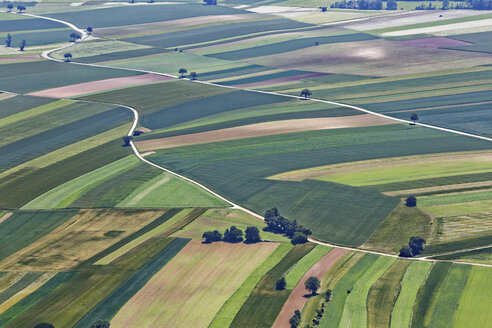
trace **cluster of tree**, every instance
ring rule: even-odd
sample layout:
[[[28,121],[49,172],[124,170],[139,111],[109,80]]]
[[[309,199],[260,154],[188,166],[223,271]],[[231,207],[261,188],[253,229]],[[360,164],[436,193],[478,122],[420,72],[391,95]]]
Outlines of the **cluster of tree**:
[[[300,225],[298,225],[296,220],[292,221],[288,219],[281,216],[277,208],[273,208],[266,211],[264,218],[265,222],[267,226],[264,230],[278,234],[284,234],[291,239],[291,241],[294,245],[303,243],[307,242],[307,237],[313,233],[308,229],[304,228]]]
[[[300,325],[301,321],[301,312],[297,309],[296,309],[293,316],[289,319],[289,323],[291,327],[292,328],[296,328]]]
[[[412,196],[408,196],[410,197],[407,197],[405,201],[405,205],[408,207],[416,207],[417,205],[417,201],[416,197]]]
[[[6,42],[6,47],[11,47],[13,39],[10,33],[8,33],[6,39],[5,44]],[[26,40],[22,40],[19,45],[19,49],[20,51],[24,51],[24,49],[27,44]]]
[[[64,54],[65,62],[70,62],[72,58],[72,54],[70,53],[66,53]]]
[[[180,74],[180,78],[184,78],[186,73],[187,73],[187,69],[183,68],[180,68],[178,72]],[[198,75],[196,72],[190,72],[189,77],[190,78],[193,80],[197,80],[196,79]]]
[[[202,236],[205,240],[205,243],[210,243],[220,241],[231,243],[238,243],[243,241],[243,231],[239,229],[235,226],[231,226],[231,229],[226,229],[223,236],[218,230],[204,232]],[[246,227],[245,234],[244,243],[256,243],[261,241],[258,227]]]
[[[437,9],[436,6],[434,6],[433,7],[432,2],[429,2],[429,3],[426,7],[425,3],[423,3],[415,8],[417,10],[435,10]]]
[[[411,237],[409,241],[408,246],[403,246],[400,250],[400,252],[399,256],[402,257],[412,257],[417,255],[422,254],[423,251],[425,246],[426,241],[422,238],[418,237]]]
[[[126,136],[122,137],[122,139],[124,143],[123,147],[127,147],[130,146],[131,142],[134,138],[131,136]]]
[[[81,39],[81,35],[77,33],[73,32],[70,35],[70,42],[75,42]]]
[[[479,10],[491,10],[492,8],[492,0],[466,0],[466,4],[470,9]]]
[[[380,0],[343,0],[338,2],[336,2],[331,5],[330,8],[350,9],[369,10],[383,10],[383,2]],[[387,0],[386,10],[396,10],[398,7],[396,0]]]

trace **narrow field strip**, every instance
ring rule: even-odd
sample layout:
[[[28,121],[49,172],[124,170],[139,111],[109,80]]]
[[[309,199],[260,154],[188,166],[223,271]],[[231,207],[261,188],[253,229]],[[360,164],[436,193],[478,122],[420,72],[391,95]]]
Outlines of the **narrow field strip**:
[[[395,261],[395,259],[390,257],[380,256],[368,270],[364,272],[361,278],[354,284],[350,294],[347,295],[347,298],[340,322],[340,327],[346,327],[350,326],[357,327],[364,327],[367,323],[367,310],[368,312],[367,304],[368,294],[371,287],[381,276]]]
[[[426,279],[433,263],[417,261],[410,264],[405,274],[401,283],[401,290],[395,303],[391,316],[391,328],[408,328],[410,325],[414,304],[416,300],[419,289]]]
[[[369,291],[367,299],[367,323],[368,327],[390,327],[392,310],[401,290],[401,286],[402,280],[411,261],[401,260],[397,260],[374,284]]]
[[[15,284],[27,274],[27,272],[4,272],[6,273],[2,273],[2,275],[0,278],[0,293],[2,293],[11,286]]]
[[[140,162],[135,156],[131,155],[128,156],[113,162],[60,185],[36,198],[22,207],[22,209],[44,209],[61,208],[69,206],[79,196],[83,194],[83,192],[100,183],[122,172],[124,172],[138,165]]]
[[[205,245],[198,241],[191,241],[166,267],[150,279],[148,283],[129,300],[111,321],[111,325],[117,327],[154,327],[163,326],[172,321],[174,327],[198,327],[207,326],[212,320],[214,315],[222,305],[239,287],[251,272],[270,254],[279,246],[275,243],[265,243],[253,245],[241,244],[216,243]],[[188,313],[181,317],[180,313]]]
[[[30,284],[6,300],[4,303],[0,304],[0,315],[6,311],[13,306],[18,302],[24,298],[38,289],[44,284],[52,278],[56,273],[52,272],[48,272],[41,275]]]
[[[394,121],[377,118],[371,115],[355,115],[357,116],[318,118],[308,119],[288,120],[260,123],[211,131],[178,136],[134,142],[140,151],[145,151],[208,143],[272,135],[298,132],[355,127],[376,126],[381,125],[394,124]]]
[[[141,228],[153,221],[157,216],[162,215],[162,211],[155,211],[125,212],[121,210],[92,209],[82,210],[55,230],[35,241],[31,240],[30,244],[4,260],[0,262],[0,268],[11,270],[21,270],[58,271],[68,270]]]
[[[148,281],[173,259],[188,243],[189,239],[178,238],[173,241],[165,248],[144,265],[100,303],[85,315],[74,327],[77,328],[84,328],[88,327],[97,320],[111,320],[130,299],[146,285]]]
[[[309,298],[305,296],[310,293],[305,288],[304,283],[309,277],[314,276],[321,280],[322,278],[341,257],[346,254],[347,250],[338,248],[329,249],[325,248],[329,250],[329,252],[313,265],[305,267],[309,268],[298,282],[286,302],[285,302],[272,327],[275,328],[280,328],[287,327],[289,323],[289,320],[292,316],[295,310],[303,311],[302,310]],[[297,266],[305,258],[310,254],[308,254],[295,265]],[[321,247],[319,245],[315,247]]]
[[[227,301],[221,308],[208,328],[216,328],[229,327],[240,309],[246,301],[251,293],[266,273],[279,263],[293,247],[290,243],[283,243],[278,246],[273,253],[251,273],[245,281]]]
[[[114,78],[77,84],[38,91],[28,94],[28,95],[41,97],[54,98],[68,98],[82,95],[92,93],[127,87],[162,82],[172,79],[164,76],[152,74],[148,74],[145,74],[127,77]]]
[[[44,272],[26,272],[26,274],[22,276],[23,277],[11,285],[6,289],[0,293],[0,304],[2,304],[15,294],[22,290],[39,278],[43,273]]]
[[[153,237],[162,233],[164,236],[170,234],[167,232],[174,230],[172,227],[176,227],[177,225],[181,225],[180,221],[190,214],[194,209],[184,209],[179,212],[175,215],[163,222],[162,224],[131,241],[94,263],[96,265],[107,265],[114,261],[114,260],[127,253],[134,248],[148,240]]]
[[[33,116],[41,115],[53,110],[66,106],[73,103],[73,101],[67,100],[57,100],[59,101],[54,101],[50,103],[29,109],[0,119],[0,127],[4,127],[20,120],[29,118]]]
[[[302,279],[306,272],[322,258],[333,249],[326,246],[318,245],[314,248],[305,256],[294,265],[285,276],[287,284],[286,289],[294,289],[298,285],[300,280]]]

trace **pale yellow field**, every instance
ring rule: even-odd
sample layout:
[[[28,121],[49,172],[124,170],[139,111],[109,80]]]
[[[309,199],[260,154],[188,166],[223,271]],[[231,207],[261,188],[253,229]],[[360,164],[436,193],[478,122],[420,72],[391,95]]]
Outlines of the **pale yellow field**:
[[[82,210],[72,218],[49,234],[43,237],[0,262],[0,270],[45,271],[56,271],[67,270],[96,254],[146,225],[164,213],[163,210],[128,212],[120,210],[95,210]]]
[[[192,240],[181,251],[136,294],[121,308],[111,322],[111,328],[148,327],[207,327],[213,319],[220,308],[255,268],[272,252],[278,247],[278,243],[264,243],[248,245],[243,243],[237,244],[229,244],[220,242],[211,244],[203,244],[199,241]]]

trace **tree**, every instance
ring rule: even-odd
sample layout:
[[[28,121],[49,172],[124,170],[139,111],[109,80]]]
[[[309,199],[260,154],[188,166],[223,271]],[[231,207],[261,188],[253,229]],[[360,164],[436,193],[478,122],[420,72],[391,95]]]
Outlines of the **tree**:
[[[19,5],[17,7],[18,12],[21,13],[26,10],[26,7]]]
[[[308,89],[303,89],[300,94],[301,97],[304,97],[304,99],[308,99],[308,96],[312,95],[312,92]]]
[[[14,7],[11,3],[7,5],[8,12],[11,12],[13,9]]]
[[[412,196],[408,196],[410,197],[407,197],[405,201],[405,205],[408,207],[413,207],[417,206],[417,201],[416,197]]]
[[[248,243],[256,243],[261,241],[261,239],[258,228],[253,226],[254,227],[247,227],[245,231],[245,242]]]
[[[76,42],[76,41],[81,39],[81,35],[77,33],[73,32],[70,35],[70,42]]]
[[[131,136],[124,136],[122,139],[124,143],[124,145],[122,146],[126,147],[130,146],[130,144],[133,139],[133,137]]]
[[[203,0],[203,2],[207,5],[217,5],[217,0]]]
[[[110,322],[108,321],[99,320],[92,324],[90,328],[110,328]]]
[[[64,54],[65,62],[70,62],[72,58],[72,54],[70,53],[66,53]]]
[[[277,279],[276,286],[276,290],[284,290],[286,287],[286,281],[285,277],[281,277],[278,281]]]
[[[410,117],[410,118],[413,122],[413,125],[415,125],[416,121],[419,120],[417,113],[412,113]]]
[[[397,1],[393,0],[388,0],[387,3],[386,9],[389,10],[397,10],[398,6]]]
[[[222,240],[222,235],[219,231],[215,230],[213,231],[208,231],[204,233],[203,232],[202,238],[206,239],[205,240],[205,243],[210,243],[220,241]]]
[[[445,10],[449,9],[449,2],[451,1],[447,0],[443,0],[443,4],[441,9]]]
[[[332,297],[332,290],[330,289],[328,289],[325,294],[325,299],[327,302],[331,301]]]
[[[411,237],[409,241],[408,246],[403,246],[400,250],[400,252],[399,256],[402,257],[412,257],[417,255],[422,254],[423,251],[425,246],[426,241],[422,238],[418,237]]]
[[[180,78],[183,78],[184,76],[185,73],[186,75],[187,71],[185,68],[180,68],[178,72],[180,74]]]
[[[291,243],[294,245],[306,243],[308,240],[306,234],[305,234],[301,232],[295,232],[291,240]]]
[[[414,256],[417,255],[422,254],[423,251],[425,246],[426,241],[422,238],[418,237],[411,237],[409,242],[409,246]]]
[[[197,76],[197,73],[196,72],[192,72],[191,71],[190,76],[192,80],[196,80]]]
[[[312,295],[316,295],[317,290],[320,288],[320,282],[318,278],[314,276],[310,276],[305,282],[305,288],[309,291],[311,291]]]
[[[6,47],[11,47],[12,39],[12,37],[10,33],[9,33],[6,38]]]
[[[90,26],[88,27],[86,28],[88,29],[86,29],[89,34],[91,34],[93,32],[93,28]]]
[[[289,319],[289,323],[291,326],[291,328],[297,328],[299,325],[301,321],[301,314],[299,310],[295,310],[294,315]]]
[[[37,324],[34,328],[55,328],[52,324],[48,323],[41,323]]]
[[[24,51],[24,49],[26,45],[26,40],[22,40],[20,44],[19,45],[20,51]]]
[[[226,229],[223,240],[225,242],[233,243],[237,243],[243,241],[242,235],[243,237],[243,232],[239,229],[235,228],[237,227],[232,225],[230,229]]]

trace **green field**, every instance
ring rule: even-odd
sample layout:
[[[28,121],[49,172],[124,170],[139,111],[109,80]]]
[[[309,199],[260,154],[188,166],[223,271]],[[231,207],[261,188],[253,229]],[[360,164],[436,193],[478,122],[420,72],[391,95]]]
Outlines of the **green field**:
[[[400,260],[393,263],[391,267],[376,281],[369,291],[367,299],[367,325],[370,327],[389,327],[392,317],[393,308],[401,290],[402,280],[411,262],[409,261]]]
[[[314,248],[315,244],[307,243],[309,244],[298,245],[290,250],[281,261],[265,274],[252,292],[235,317],[230,327],[242,327],[246,326],[263,327],[271,327],[291,291],[288,289],[279,291],[274,289],[276,281],[282,277],[287,270]]]
[[[393,311],[391,313],[391,328],[398,328],[409,327],[412,318],[413,308],[420,287],[427,278],[427,274],[431,268],[432,264],[428,262],[421,262],[417,261],[410,264],[401,282],[401,289],[394,305]]]
[[[285,276],[287,284],[287,289],[294,289],[300,280],[307,271],[317,262],[333,248],[320,245],[318,245],[305,256],[295,264]]]
[[[292,245],[283,243],[279,246],[263,263],[256,268],[222,307],[210,325],[211,328],[216,328],[230,326],[238,312],[246,301],[251,293],[255,288],[265,274],[271,270],[275,266],[285,257],[292,248]]]

